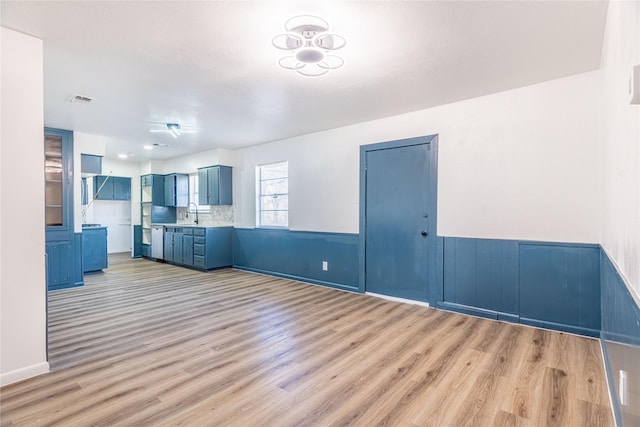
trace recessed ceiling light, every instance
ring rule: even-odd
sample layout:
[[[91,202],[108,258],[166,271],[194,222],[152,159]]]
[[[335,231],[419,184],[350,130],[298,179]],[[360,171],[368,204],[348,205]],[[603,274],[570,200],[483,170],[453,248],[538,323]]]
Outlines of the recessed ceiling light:
[[[127,159],[127,158],[135,156],[135,154],[133,153],[121,153],[117,155],[119,156],[118,157],[122,159]]]
[[[152,145],[144,145],[144,149],[149,150],[153,150],[154,146]]]

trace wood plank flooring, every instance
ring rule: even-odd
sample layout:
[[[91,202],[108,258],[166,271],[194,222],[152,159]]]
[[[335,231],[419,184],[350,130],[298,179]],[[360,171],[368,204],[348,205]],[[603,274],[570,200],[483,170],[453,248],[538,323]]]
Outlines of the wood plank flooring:
[[[120,255],[110,257],[110,266],[105,273],[86,277],[86,287],[53,292],[49,294],[50,373],[0,389],[1,426],[314,426],[613,426],[598,340],[492,321],[229,269],[205,273]]]

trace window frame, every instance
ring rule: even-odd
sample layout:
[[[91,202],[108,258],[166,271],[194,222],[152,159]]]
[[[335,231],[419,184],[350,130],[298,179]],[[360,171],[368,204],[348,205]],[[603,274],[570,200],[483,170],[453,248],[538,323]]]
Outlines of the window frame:
[[[198,171],[188,174],[189,178],[189,200],[188,209],[189,213],[195,213],[196,211],[191,203],[194,203],[197,208],[197,213],[206,213],[210,212],[211,208],[209,205],[201,205],[198,203],[199,199],[199,176]],[[194,196],[195,200],[192,200],[192,196]]]
[[[256,215],[255,223],[257,228],[266,229],[272,229],[289,230],[289,208],[287,203],[287,210],[279,209],[281,210],[263,210],[261,202],[263,196],[268,195],[262,193],[262,183],[268,179],[262,179],[262,172],[264,167],[280,165],[286,165],[286,177],[272,178],[275,179],[279,179],[286,178],[287,188],[287,193],[277,193],[278,197],[285,195],[289,198],[289,169],[288,160],[283,161],[280,161],[256,165],[256,173],[255,177],[256,187],[256,207],[255,211]],[[287,212],[287,225],[263,225],[261,220],[262,216],[261,213],[266,211],[281,212]],[[271,194],[275,195],[276,193]]]

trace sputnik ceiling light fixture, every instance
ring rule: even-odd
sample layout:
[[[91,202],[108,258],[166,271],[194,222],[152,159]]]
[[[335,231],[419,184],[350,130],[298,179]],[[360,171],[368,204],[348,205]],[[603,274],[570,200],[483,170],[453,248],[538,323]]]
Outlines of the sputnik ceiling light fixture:
[[[329,32],[329,24],[324,19],[310,15],[298,15],[286,21],[284,27],[286,32],[276,36],[272,39],[272,45],[278,49],[291,53],[281,58],[278,63],[282,68],[295,71],[304,76],[315,77],[324,75],[332,70],[342,67],[344,60],[333,52],[342,48],[346,45],[346,39],[338,34]]]
[[[197,133],[196,130],[189,129],[185,129],[181,128],[180,124],[176,123],[167,123],[165,129],[151,129],[150,132],[155,133],[170,133],[175,139],[179,136],[184,133]]]

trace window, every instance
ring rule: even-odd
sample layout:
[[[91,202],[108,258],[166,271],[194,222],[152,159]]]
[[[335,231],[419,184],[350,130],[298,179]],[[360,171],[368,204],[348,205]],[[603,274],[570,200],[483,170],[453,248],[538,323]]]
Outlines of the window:
[[[259,166],[256,168],[257,196],[256,222],[258,227],[288,227],[288,162],[277,163]]]
[[[190,203],[194,203],[197,207],[198,212],[206,212],[210,211],[210,206],[206,205],[199,205],[199,177],[197,172],[189,175],[189,212],[195,212],[195,206]]]

